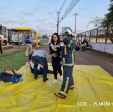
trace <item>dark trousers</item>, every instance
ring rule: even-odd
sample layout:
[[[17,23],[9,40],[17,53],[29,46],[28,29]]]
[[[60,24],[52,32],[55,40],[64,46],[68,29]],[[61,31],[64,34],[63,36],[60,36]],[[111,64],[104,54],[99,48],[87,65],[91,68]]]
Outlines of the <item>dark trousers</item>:
[[[80,49],[79,45],[78,47],[77,45],[75,48],[76,51],[79,51]]]
[[[0,46],[0,50],[1,54],[3,53],[1,44]]]
[[[43,68],[38,69],[37,67],[37,70],[38,74],[43,74]],[[34,68],[31,67],[31,64],[30,67],[32,73],[34,73]]]
[[[48,67],[46,58],[38,56],[33,56],[31,57],[33,64],[34,62],[34,76],[38,76],[38,73],[39,75],[37,68],[39,63],[40,64],[43,66],[43,79],[46,79],[47,77],[47,75]]]
[[[38,74],[43,74],[43,68],[40,68],[40,70],[36,69],[38,70]],[[47,73],[53,74],[53,71],[48,69]],[[34,73],[34,68],[31,67],[31,64],[30,67],[32,73]]]
[[[74,82],[72,74],[73,70],[73,66],[63,66],[63,83],[62,84],[60,93],[66,96],[66,95],[68,92],[70,88],[70,86],[74,85]]]
[[[60,57],[56,58],[52,57],[52,64],[53,68],[54,78],[57,79],[57,72],[59,72],[60,76],[62,76],[62,72],[60,62]]]

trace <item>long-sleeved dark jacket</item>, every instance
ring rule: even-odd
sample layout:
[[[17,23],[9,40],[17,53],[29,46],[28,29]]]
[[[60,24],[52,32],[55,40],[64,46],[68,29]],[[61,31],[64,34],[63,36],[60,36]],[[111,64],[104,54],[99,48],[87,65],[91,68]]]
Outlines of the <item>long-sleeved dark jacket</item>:
[[[60,44],[56,44],[57,47],[55,50],[53,47],[55,44],[56,43],[50,43],[49,47],[50,49],[50,54],[55,54],[53,53],[57,54],[57,57],[60,57],[61,49]]]
[[[63,48],[61,53],[62,55],[62,62],[63,66],[74,66],[75,56],[75,44],[72,38],[68,39],[70,38],[67,37],[68,42],[66,43],[65,44]]]

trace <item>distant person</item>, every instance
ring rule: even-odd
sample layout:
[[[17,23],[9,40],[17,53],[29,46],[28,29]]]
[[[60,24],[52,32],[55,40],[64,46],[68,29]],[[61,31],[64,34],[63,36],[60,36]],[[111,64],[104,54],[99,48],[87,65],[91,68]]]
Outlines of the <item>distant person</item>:
[[[44,81],[48,80],[47,75],[48,70],[48,66],[47,63],[49,58],[48,53],[44,50],[36,50],[32,55],[31,59],[34,65],[34,78],[37,79],[38,77],[38,72],[37,68],[40,63],[41,68],[43,68],[43,81]]]
[[[82,50],[83,52],[86,48],[87,47],[89,46],[88,41],[86,39],[85,37],[82,43]]]
[[[56,33],[55,32],[52,36],[50,46],[50,53],[52,57],[52,64],[54,75],[54,81],[53,79],[52,83],[56,83],[58,81],[57,78],[57,72],[60,74],[61,78],[61,80],[63,80],[61,67],[60,62],[61,61],[60,54],[61,50],[60,45],[60,39],[58,34]]]
[[[80,50],[81,46],[81,40],[78,40],[76,43],[76,45],[75,50],[78,51]]]
[[[26,51],[25,56],[28,56],[29,52],[29,48],[31,53],[32,53],[32,38],[29,32],[28,35],[26,37]]]
[[[2,38],[0,36],[0,49],[1,55],[3,53],[2,48]]]

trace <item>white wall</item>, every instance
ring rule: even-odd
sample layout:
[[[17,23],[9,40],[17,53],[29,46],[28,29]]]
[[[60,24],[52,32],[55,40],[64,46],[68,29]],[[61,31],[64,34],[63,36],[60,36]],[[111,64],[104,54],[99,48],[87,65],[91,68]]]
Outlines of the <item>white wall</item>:
[[[113,44],[109,44],[99,43],[91,43],[91,44],[93,48],[93,49],[105,52],[112,54],[113,54]]]

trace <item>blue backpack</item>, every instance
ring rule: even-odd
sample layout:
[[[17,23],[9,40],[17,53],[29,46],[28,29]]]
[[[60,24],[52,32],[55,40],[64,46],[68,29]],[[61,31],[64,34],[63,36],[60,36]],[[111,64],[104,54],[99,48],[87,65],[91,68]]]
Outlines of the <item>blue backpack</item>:
[[[6,83],[7,82],[12,83],[10,84],[19,83],[17,82],[22,81],[22,74],[18,73],[14,73],[16,72],[13,70],[12,71],[13,74],[12,74],[5,72],[5,69],[4,72],[0,73],[0,79]]]

